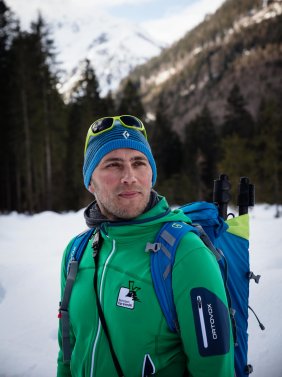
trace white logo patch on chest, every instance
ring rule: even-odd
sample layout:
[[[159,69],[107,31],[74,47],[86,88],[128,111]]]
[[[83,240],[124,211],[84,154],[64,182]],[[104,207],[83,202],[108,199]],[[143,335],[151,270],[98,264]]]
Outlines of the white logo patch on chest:
[[[117,306],[125,307],[126,308],[130,309],[134,309],[134,306],[135,302],[128,288],[122,287],[121,286],[119,293],[117,302]]]
[[[134,281],[129,281],[129,283],[128,287],[121,287],[118,296],[117,302],[117,306],[118,306],[130,309],[134,309],[136,301],[140,302],[139,298],[137,297],[137,293],[140,289],[139,287],[135,287],[134,285]]]

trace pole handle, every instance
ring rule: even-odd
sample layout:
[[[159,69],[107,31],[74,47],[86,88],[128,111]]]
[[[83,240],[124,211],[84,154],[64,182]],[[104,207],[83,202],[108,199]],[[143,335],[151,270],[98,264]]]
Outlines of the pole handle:
[[[227,212],[228,204],[231,198],[230,192],[231,186],[227,175],[225,174],[221,174],[217,180],[214,180],[213,197],[213,201],[218,207],[219,214],[225,221],[227,218]]]
[[[249,207],[253,207],[255,203],[255,186],[249,182],[249,178],[247,177],[240,177],[240,182],[238,186],[238,190],[237,205],[239,209],[239,215],[243,215],[248,213],[248,211]]]

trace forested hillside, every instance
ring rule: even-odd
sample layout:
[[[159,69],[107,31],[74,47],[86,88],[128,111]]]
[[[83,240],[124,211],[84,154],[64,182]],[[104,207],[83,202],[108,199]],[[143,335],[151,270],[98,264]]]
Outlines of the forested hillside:
[[[140,84],[140,92],[147,110],[155,111],[160,93],[167,106],[167,113],[177,110],[173,125],[177,129],[183,129],[185,122],[192,120],[208,104],[216,121],[221,122],[224,117],[224,103],[234,83],[239,85],[243,95],[247,98],[247,107],[253,116],[257,115],[260,102],[262,96],[276,98],[281,88],[281,76],[282,4],[281,0],[275,1],[249,0],[240,1],[232,0],[227,0],[214,15],[206,16],[205,20],[170,48],[166,49],[163,53],[146,64],[138,67],[130,74],[130,79]]]
[[[179,192],[185,186],[185,193],[192,198],[207,198],[213,177],[220,172],[226,172],[233,182],[238,182],[239,176],[248,175],[255,181],[257,188],[257,201],[281,201],[282,145],[282,1],[240,0],[228,0],[212,15],[207,15],[205,20],[159,56],[136,68],[129,77],[138,89],[147,113],[154,117],[159,114],[177,134],[182,148],[181,176],[162,185],[165,191]],[[174,154],[167,148],[167,160],[163,165],[166,171],[168,164],[178,166],[179,155],[174,159]],[[163,127],[157,118],[156,127]]]
[[[92,199],[83,186],[82,171],[84,140],[89,125],[100,116],[126,113],[136,115],[144,120],[158,165],[158,184],[156,189],[167,196],[172,204],[202,199],[211,199],[213,180],[221,173],[228,173],[235,187],[240,176],[247,174],[256,185],[258,201],[281,203],[282,167],[282,38],[281,1],[237,0],[227,0],[220,9],[171,47],[145,65],[139,67],[123,82],[120,91],[104,97],[100,96],[99,79],[89,61],[85,60],[82,75],[71,93],[69,102],[65,104],[58,90],[61,69],[57,62],[56,45],[48,26],[41,15],[33,22],[30,32],[22,30],[16,16],[4,1],[0,0],[0,105],[1,127],[0,149],[1,161],[0,210],[32,213],[47,210],[61,211],[80,208]]]

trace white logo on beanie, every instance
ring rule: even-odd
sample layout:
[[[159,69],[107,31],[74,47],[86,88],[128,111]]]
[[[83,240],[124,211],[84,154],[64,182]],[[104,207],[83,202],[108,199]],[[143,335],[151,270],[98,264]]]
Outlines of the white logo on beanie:
[[[127,139],[130,137],[130,133],[129,135],[128,131],[124,131],[123,134],[124,138]]]

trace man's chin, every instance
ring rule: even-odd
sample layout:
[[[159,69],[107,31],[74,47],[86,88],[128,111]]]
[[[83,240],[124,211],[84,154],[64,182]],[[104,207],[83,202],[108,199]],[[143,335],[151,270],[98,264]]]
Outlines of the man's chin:
[[[143,213],[146,206],[139,207],[135,207],[131,205],[126,208],[123,207],[121,211],[119,211],[119,218],[125,220],[131,220],[137,217]]]

